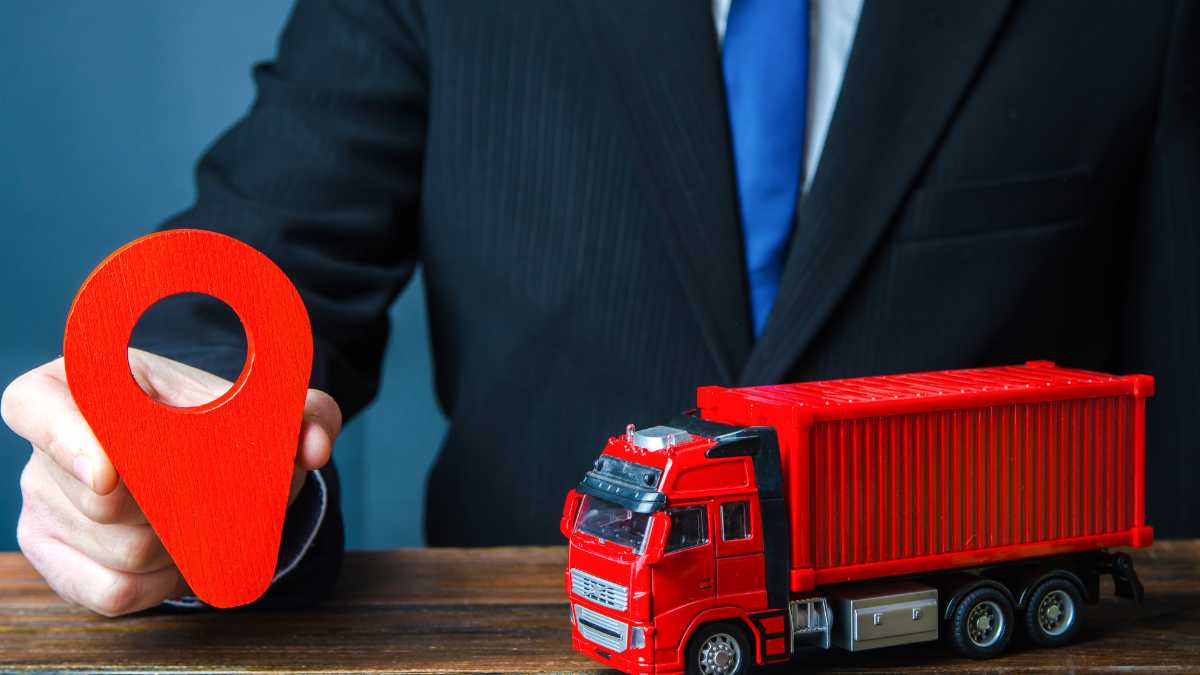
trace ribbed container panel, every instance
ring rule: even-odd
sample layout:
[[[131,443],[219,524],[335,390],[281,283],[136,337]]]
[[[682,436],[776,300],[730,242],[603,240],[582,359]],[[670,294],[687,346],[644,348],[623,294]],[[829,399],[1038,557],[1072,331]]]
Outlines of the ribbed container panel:
[[[1146,375],[1116,375],[1059,367],[1041,360],[1020,366],[1004,366],[734,388],[705,387],[698,390],[698,404],[705,419],[731,424],[769,426],[778,434],[790,524],[792,590],[798,592],[823,584],[974,566],[1116,546],[1149,546],[1154,533],[1145,520],[1145,402],[1154,392],[1153,378]]]
[[[1120,532],[1134,526],[1135,479],[1133,470],[1135,397],[1109,397],[1026,403],[918,413],[818,421],[811,428],[812,560],[816,570]]]

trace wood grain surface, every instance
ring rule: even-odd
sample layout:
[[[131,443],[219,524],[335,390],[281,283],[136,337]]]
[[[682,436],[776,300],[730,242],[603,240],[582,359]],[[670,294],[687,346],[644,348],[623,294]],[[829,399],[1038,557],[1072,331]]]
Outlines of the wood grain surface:
[[[571,651],[562,581],[564,548],[426,549],[350,553],[337,592],[322,606],[303,611],[212,610],[188,613],[154,612],[107,620],[61,602],[18,553],[0,554],[0,670],[228,671],[233,670],[453,672],[569,672],[601,670],[598,665]],[[1104,672],[1134,668],[1165,672],[1200,672],[1200,540],[1160,542],[1134,554],[1148,595],[1143,606],[1111,597],[1111,582],[1102,582],[1105,600],[1089,609],[1080,643],[1058,650],[1039,650],[1017,643],[1003,659],[981,662],[959,659],[940,644],[903,646],[856,654],[816,651],[798,656],[793,668],[775,667],[769,673],[889,672],[902,669],[907,672]]]

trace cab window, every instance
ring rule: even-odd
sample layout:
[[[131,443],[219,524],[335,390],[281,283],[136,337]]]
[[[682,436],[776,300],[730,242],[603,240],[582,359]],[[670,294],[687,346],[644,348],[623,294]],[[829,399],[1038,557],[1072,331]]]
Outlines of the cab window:
[[[703,505],[673,509],[668,511],[671,518],[671,525],[666,550],[668,552],[674,551],[704,544],[708,542],[706,509]]]
[[[721,507],[722,537],[724,541],[744,540],[750,538],[749,519],[749,503],[745,501],[723,503]]]

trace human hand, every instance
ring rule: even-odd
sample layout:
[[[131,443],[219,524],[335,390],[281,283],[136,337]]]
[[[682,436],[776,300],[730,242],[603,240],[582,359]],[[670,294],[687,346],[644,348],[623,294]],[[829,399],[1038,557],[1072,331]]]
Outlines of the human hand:
[[[73,401],[67,385],[63,361],[60,357],[20,376],[7,387],[0,402],[0,414],[11,429],[32,444],[32,454],[20,477],[23,503],[17,529],[18,542],[27,559],[61,597],[103,615],[114,616],[138,611],[190,593],[181,575],[125,486]],[[215,375],[145,351],[130,349],[130,369],[138,383],[151,397],[167,405],[185,407],[203,404],[223,394],[232,383]],[[342,421],[339,407],[330,396],[316,389],[308,389],[288,504],[301,490],[308,472],[320,468],[328,461]]]

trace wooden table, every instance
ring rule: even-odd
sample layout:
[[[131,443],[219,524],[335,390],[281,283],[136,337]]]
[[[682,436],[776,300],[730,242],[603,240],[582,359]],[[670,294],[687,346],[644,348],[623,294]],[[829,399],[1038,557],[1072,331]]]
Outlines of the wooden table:
[[[207,611],[190,614],[154,613],[108,620],[62,603],[18,554],[0,554],[0,670],[241,670],[246,669],[441,672],[567,672],[599,670],[596,664],[573,653],[569,642],[567,610],[561,587],[564,552],[563,548],[503,548],[495,549],[421,549],[350,553],[336,597],[318,608],[299,612]],[[1134,555],[1148,595],[1144,606],[1108,597],[1089,611],[1081,643],[1049,652],[1017,645],[1002,659],[983,662],[963,661],[938,644],[897,647],[856,654],[834,651],[803,655],[804,672],[919,671],[1104,671],[1132,667],[1175,672],[1200,672],[1200,540],[1164,542]],[[771,673],[793,672],[779,667]]]

